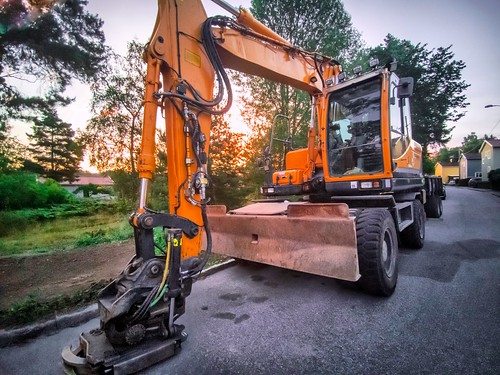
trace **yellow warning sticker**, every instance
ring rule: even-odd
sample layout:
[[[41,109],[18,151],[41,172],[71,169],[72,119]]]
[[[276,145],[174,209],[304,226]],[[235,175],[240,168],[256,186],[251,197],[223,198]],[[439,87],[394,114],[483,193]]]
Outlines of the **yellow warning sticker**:
[[[201,59],[200,55],[196,54],[196,53],[191,51],[187,49],[185,49],[184,57],[186,61],[197,67],[201,67]]]

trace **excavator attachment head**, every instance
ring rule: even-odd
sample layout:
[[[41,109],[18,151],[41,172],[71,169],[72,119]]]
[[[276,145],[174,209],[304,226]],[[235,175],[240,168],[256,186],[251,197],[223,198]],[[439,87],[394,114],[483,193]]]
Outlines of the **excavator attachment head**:
[[[318,275],[351,281],[356,281],[360,278],[358,262],[355,220],[349,214],[348,205],[340,203],[317,204],[280,202],[252,204],[239,209],[227,212],[225,206],[209,206],[208,214],[213,244],[213,252],[237,258]]]

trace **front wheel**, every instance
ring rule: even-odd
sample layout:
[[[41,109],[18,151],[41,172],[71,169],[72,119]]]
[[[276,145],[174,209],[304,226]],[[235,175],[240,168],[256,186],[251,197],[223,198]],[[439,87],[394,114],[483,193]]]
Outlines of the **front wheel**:
[[[357,282],[360,287],[368,293],[385,296],[390,296],[394,291],[397,283],[398,273],[397,261],[398,247],[397,236],[394,221],[389,211],[382,209],[365,209],[358,217],[356,225],[357,244],[361,278]]]

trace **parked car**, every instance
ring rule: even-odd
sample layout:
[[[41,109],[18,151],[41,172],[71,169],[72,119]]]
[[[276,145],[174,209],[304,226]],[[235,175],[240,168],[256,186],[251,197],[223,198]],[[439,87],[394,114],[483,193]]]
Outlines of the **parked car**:
[[[472,177],[468,182],[468,186],[470,187],[477,188],[478,184],[478,183],[482,181],[482,178],[480,177]]]
[[[446,192],[445,187],[446,186],[442,185],[442,190],[441,188],[440,196],[442,200],[446,200]]]

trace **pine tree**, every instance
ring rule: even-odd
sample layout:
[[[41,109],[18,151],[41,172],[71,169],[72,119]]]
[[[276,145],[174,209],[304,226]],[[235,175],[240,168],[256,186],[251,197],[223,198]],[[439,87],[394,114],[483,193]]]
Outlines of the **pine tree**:
[[[33,163],[30,169],[39,169],[44,177],[50,178],[59,182],[64,180],[71,181],[75,181],[75,175],[78,170],[82,157],[81,149],[74,141],[75,132],[71,129],[71,124],[62,121],[53,107],[39,118],[33,120],[32,134],[27,134],[30,141],[29,150]]]
[[[106,48],[104,44],[103,21],[85,10],[87,0],[72,0],[58,1],[54,0],[40,1],[8,0],[0,2],[0,134],[7,131],[7,122],[11,119],[24,119],[42,114],[47,103],[43,96],[29,96],[19,90],[18,83],[35,82],[43,82],[48,91],[62,93],[74,78],[88,83],[101,71],[106,62]]]

